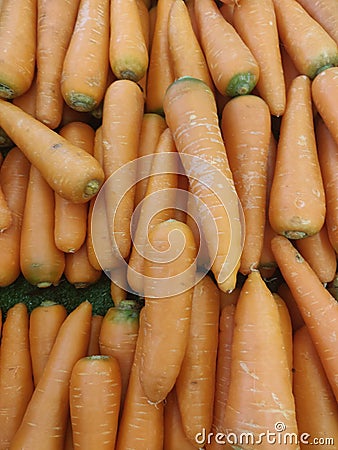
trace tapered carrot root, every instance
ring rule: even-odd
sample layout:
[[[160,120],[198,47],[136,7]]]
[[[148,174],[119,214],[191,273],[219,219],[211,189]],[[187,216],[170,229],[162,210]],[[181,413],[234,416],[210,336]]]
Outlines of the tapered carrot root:
[[[91,323],[91,327],[88,347],[87,352],[87,356],[99,355],[100,354],[99,343],[99,336],[103,319],[103,316],[99,314],[93,314],[92,316]]]

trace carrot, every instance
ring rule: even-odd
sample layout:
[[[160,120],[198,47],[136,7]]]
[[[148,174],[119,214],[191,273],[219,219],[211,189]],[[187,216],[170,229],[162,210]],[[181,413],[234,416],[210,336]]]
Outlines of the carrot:
[[[335,41],[338,46],[338,6],[336,0],[317,0],[313,1],[307,0],[297,0],[300,5],[320,24]]]
[[[156,404],[162,402],[173,387],[175,383],[181,367],[188,342],[193,292],[193,286],[197,282],[196,271],[196,258],[197,250],[191,230],[186,224],[173,220],[168,220],[155,225],[149,233],[149,243],[145,248],[144,281],[144,294],[145,302],[143,328],[140,324],[139,332],[142,336],[142,350],[139,375],[144,392],[150,401]]]
[[[226,306],[230,304],[232,305],[236,305],[240,293],[241,287],[240,283],[235,289],[230,292],[225,292],[221,291],[220,294],[221,295],[220,302],[220,310],[222,310],[224,306]]]
[[[73,31],[77,15],[80,0],[71,1],[67,0],[55,2],[50,2],[46,0],[37,0],[37,44],[36,67],[36,115],[37,119],[52,129],[56,129],[61,123],[64,110],[64,102],[61,90],[61,78],[64,59]]]
[[[65,254],[65,261],[64,274],[68,282],[75,286],[77,288],[84,288],[96,283],[100,279],[102,274],[102,269],[98,270],[91,265],[88,256],[86,243],[84,243],[77,251],[73,253],[69,253]]]
[[[327,126],[338,146],[338,131],[337,108],[337,103],[333,100],[337,97],[338,86],[337,82],[338,74],[338,67],[333,67],[321,72],[313,81],[311,85],[312,99],[315,106],[318,112]]]
[[[329,239],[332,246],[338,254],[338,199],[336,194],[338,187],[338,177],[335,168],[338,163],[338,146],[329,130],[320,116],[317,116],[315,124],[315,130],[318,153],[319,162],[323,179],[326,201],[326,217],[325,222]]]
[[[131,368],[133,363],[139,327],[139,308],[137,304],[134,300],[122,300],[119,304],[108,309],[102,321],[99,336],[99,348],[102,355],[112,356],[118,360],[121,372],[121,404],[123,406],[130,375]]]
[[[323,448],[337,442],[338,436],[338,406],[322,366],[320,359],[311,339],[308,329],[305,326],[295,332],[293,343],[294,363],[294,380],[293,387],[295,399],[297,420],[299,428],[299,432],[304,434],[306,441],[301,444],[301,448],[303,449],[313,442],[315,438],[320,440]]]
[[[135,170],[139,141],[144,105],[143,95],[138,85],[134,81],[124,79],[113,82],[108,88],[105,95],[102,125],[103,159],[103,165],[106,179],[111,178],[105,183],[104,196],[107,207],[107,214],[109,231],[112,238],[112,249],[115,259],[127,258],[131,247],[130,222],[134,207],[136,175]]]
[[[335,395],[338,399],[337,364],[337,342],[336,337],[338,306],[337,302],[327,289],[323,285],[316,274],[307,262],[294,247],[291,242],[282,236],[278,236],[272,239],[271,245],[281,272],[290,289],[313,341]]]
[[[270,193],[269,208],[269,220],[274,231],[292,239],[298,239],[313,235],[320,230],[324,223],[326,210],[324,187],[319,165],[312,113],[310,79],[303,74],[294,79],[288,92],[286,109],[282,119],[279,139],[277,147],[276,164]]]
[[[29,448],[62,449],[66,431],[69,412],[69,383],[72,369],[77,361],[86,354],[88,343],[91,321],[92,307],[90,302],[84,301],[69,314],[61,326],[51,351],[43,373],[36,387],[28,404],[20,426],[14,436],[9,449],[13,450]]]
[[[257,268],[260,261],[263,243],[266,213],[267,175],[268,156],[271,133],[271,121],[269,107],[263,99],[254,95],[247,95],[233,98],[226,104],[222,112],[221,128],[231,171],[233,176],[236,190],[243,209],[245,224],[245,234],[244,243],[239,271],[244,274],[248,274],[253,268]]]
[[[36,386],[42,374],[57,335],[62,324],[66,318],[67,314],[66,308],[62,305],[50,300],[46,300],[32,310],[30,314],[29,329],[29,340],[34,386]]]
[[[147,63],[147,68],[142,78],[138,82],[138,83],[142,90],[144,94],[145,99],[147,95],[147,84],[148,66],[149,62],[150,40],[150,22],[149,11],[143,0],[136,0],[139,15],[141,23],[141,27],[146,48],[147,52],[146,51]]]
[[[170,56],[168,36],[168,25],[170,10],[174,0],[158,0],[156,4],[156,13],[152,40],[150,49],[148,69],[147,80],[147,95],[145,105],[145,111],[163,115],[163,101],[167,87],[173,82],[175,77]]]
[[[297,433],[297,427],[289,366],[280,323],[278,306],[273,296],[262,279],[258,271],[253,271],[248,276],[242,288],[237,304],[234,318],[235,323],[232,346],[232,353],[230,383],[224,419],[223,430],[235,438],[240,439],[241,433],[249,433],[249,440],[232,441],[227,443],[238,444],[245,450],[256,448],[257,442],[263,442],[263,446],[267,447],[272,444],[265,443],[266,434],[268,430],[272,433],[276,431],[275,426],[281,422],[288,433]],[[279,448],[298,449],[298,444],[294,440]]]
[[[111,297],[114,304],[116,307],[122,300],[126,300],[128,292],[130,292],[130,288],[127,282],[127,268],[128,268],[126,264],[121,264],[121,265],[111,270],[109,275],[111,280],[110,291]]]
[[[321,71],[326,67],[334,66],[338,64],[338,48],[336,43],[317,21],[310,16],[297,0],[273,0],[277,21],[277,25],[280,39],[298,71],[312,79]]]
[[[88,203],[74,203],[62,197],[56,193],[55,196],[55,213],[54,236],[56,246],[65,253],[72,252],[76,252],[85,242],[87,230],[87,225]],[[59,130],[60,135],[68,140],[73,144],[83,149],[92,155],[94,146],[95,132],[91,126],[83,122],[75,121],[64,126]]]
[[[281,297],[287,306],[292,323],[292,327],[294,332],[300,328],[304,325],[304,321],[300,312],[297,304],[291,292],[289,287],[285,281],[282,281],[277,290],[277,294]]]
[[[196,435],[203,430],[210,431],[212,423],[215,386],[216,363],[218,340],[218,330],[220,303],[220,291],[212,279],[207,275],[198,282],[194,287],[191,311],[190,329],[187,347],[179,373],[175,383],[178,403],[184,431],[191,443],[197,446]]]
[[[65,437],[63,450],[74,450],[73,439],[73,434],[70,416],[68,416],[67,423],[66,435]]]
[[[233,14],[235,6],[236,5],[238,6],[239,3],[234,2],[231,0],[224,0],[226,1],[222,1],[221,4],[219,2],[219,9],[225,19],[232,25],[233,25]]]
[[[293,332],[291,318],[286,302],[284,300],[278,293],[274,292],[273,296],[277,305],[279,314],[280,324],[283,340],[283,347],[285,350],[287,358],[290,376],[292,379],[293,359]]]
[[[259,67],[257,62],[252,53],[243,41],[235,29],[222,15],[214,1],[210,0],[201,0],[195,2],[194,10],[199,31],[201,45],[205,55],[215,86],[221,94],[231,97],[250,93],[256,85],[259,77]]]
[[[30,167],[30,163],[18,147],[13,147],[7,154],[1,166],[0,170],[1,186],[7,201],[8,206],[12,212],[12,217],[13,221],[11,226],[0,234],[0,286],[3,287],[10,285],[17,279],[20,273],[20,244],[22,221],[24,210]]]
[[[172,5],[170,9],[168,24],[168,39],[169,51],[174,73],[176,79],[186,75],[200,79],[206,83],[210,89],[214,91],[214,86],[204,54],[194,31],[188,8],[183,0],[176,0]]]
[[[8,310],[3,326],[1,342],[0,369],[0,448],[4,450],[9,448],[11,441],[19,426],[34,389],[32,378],[32,368],[30,356],[29,341],[29,317],[27,307],[22,303],[17,303]]]
[[[98,355],[100,354],[99,343],[99,336],[103,319],[104,316],[103,316],[99,314],[93,314],[91,320],[91,327],[88,346],[87,352],[87,356],[91,356]]]
[[[140,382],[139,373],[141,353],[143,336],[139,334],[137,339],[134,358],[131,370],[125,399],[118,428],[117,441],[115,449],[120,450],[130,449],[131,450],[163,450],[164,421],[164,406],[163,402],[156,405],[150,403],[144,392]],[[143,315],[143,308],[139,315],[140,323],[140,327],[142,327]]]
[[[116,440],[120,402],[121,392],[121,377],[119,365],[117,360],[110,356],[94,355],[81,358],[75,364],[71,373],[69,392],[70,414],[72,426],[74,447],[85,449],[109,449],[114,448]]]
[[[72,35],[64,58],[61,77],[61,89],[62,95],[66,103],[72,108],[79,111],[91,111],[98,106],[104,96],[107,81],[109,62],[109,0],[80,0],[77,16]]]
[[[64,271],[65,263],[65,256],[63,252],[56,247],[54,239],[54,193],[37,168],[33,165],[31,165],[25,205],[22,223],[20,245],[20,265],[21,271],[26,280],[33,285],[43,288],[58,284]]]
[[[28,90],[34,78],[36,57],[36,0],[5,0],[1,6],[0,23],[0,45],[1,51],[0,62],[0,98],[11,99],[22,94]]]
[[[164,101],[164,110],[167,123],[172,132],[185,172],[189,179],[189,190],[197,201],[198,214],[206,241],[212,270],[220,289],[225,291],[234,289],[239,265],[239,261],[242,249],[242,238],[241,211],[226,153],[224,142],[221,133],[214,96],[206,84],[200,80],[189,77],[183,77],[174,82],[168,89]]]
[[[139,11],[136,0],[112,0],[110,8],[110,35],[109,58],[111,68],[113,72],[118,79],[128,79],[136,82],[141,80],[146,73],[148,66],[148,51]]]
[[[280,52],[282,60],[282,63],[284,76],[286,91],[287,93],[294,78],[301,74],[300,73],[295,66],[290,56],[287,52],[284,45],[280,43]]]
[[[11,103],[17,106],[26,112],[31,114],[34,117],[36,117],[36,109],[37,89],[37,85],[36,78],[35,76],[28,90],[21,95],[13,99]]]
[[[102,168],[96,160],[84,150],[71,144],[70,142],[24,111],[7,101],[0,100],[0,125],[30,161],[41,173],[53,189],[62,196],[74,202],[86,202],[96,194],[103,182],[104,174]]]
[[[1,178],[0,181],[0,233],[4,231],[10,227],[13,222],[13,215],[11,209],[10,209],[6,198],[1,185]]]
[[[286,97],[285,83],[281,58],[277,25],[273,2],[272,0],[264,0],[263,2],[258,0],[241,0],[238,4],[234,6],[232,20],[234,27],[242,39],[251,51],[259,66],[259,78],[256,87],[259,94],[268,104],[271,114],[277,116],[283,115],[285,109]]]

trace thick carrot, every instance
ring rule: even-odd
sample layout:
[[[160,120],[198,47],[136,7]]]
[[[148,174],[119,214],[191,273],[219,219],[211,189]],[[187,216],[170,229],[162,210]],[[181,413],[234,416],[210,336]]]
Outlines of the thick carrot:
[[[318,159],[312,112],[310,79],[303,74],[294,79],[288,92],[286,109],[282,118],[279,138],[277,147],[276,164],[270,193],[269,208],[269,217],[270,223],[275,232],[292,239],[298,239],[313,235],[321,229],[325,220],[326,209],[324,187]]]
[[[86,238],[87,228],[88,203],[74,203],[62,197],[56,193],[55,196],[55,213],[54,236],[56,246],[65,253],[76,252],[84,243]],[[76,121],[68,124],[62,127],[59,132],[61,136],[67,139],[73,144],[85,150],[92,155],[94,150],[95,131],[90,125],[80,121]]]
[[[199,31],[201,45],[205,55],[212,78],[216,87],[221,94],[231,97],[250,93],[256,85],[259,77],[259,66],[251,51],[241,38],[235,29],[223,16],[217,7],[216,3],[211,0],[201,0],[195,2],[194,10]]]
[[[313,442],[314,437],[322,442],[321,448],[328,448],[338,440],[338,406],[316,350],[307,327],[303,326],[302,328],[296,331],[294,335],[293,346],[294,363],[293,388],[295,399],[297,420],[299,428],[299,432],[306,436],[306,441],[302,443],[301,448],[303,450]]]
[[[225,291],[234,289],[236,281],[242,247],[243,229],[241,223],[241,211],[226,153],[225,147],[220,128],[215,100],[212,92],[203,81],[189,77],[184,77],[177,80],[168,88],[164,101],[164,108],[166,120],[172,132],[177,149],[180,155],[185,172],[189,179],[189,189],[192,195],[198,200],[197,205],[198,214],[201,222],[202,230],[206,240],[211,267],[220,288]]]
[[[272,0],[241,0],[238,4],[234,6],[232,18],[233,25],[238,33],[251,51],[259,66],[259,78],[256,87],[259,94],[268,104],[271,114],[277,116],[283,115],[285,109],[286,97],[286,93],[282,62],[280,51],[278,30],[274,7]]]
[[[30,161],[42,174],[53,189],[62,196],[74,202],[86,202],[96,194],[103,182],[104,176],[103,170],[95,158],[79,147],[75,146],[29,114],[7,101],[0,100],[0,125]]]
[[[0,98],[11,99],[20,95],[28,90],[33,80],[35,71],[36,55],[36,0],[4,0],[1,7],[0,24]]]
[[[311,85],[312,99],[316,109],[325,123],[338,146],[338,111],[336,99],[338,90],[338,67],[333,67],[323,71],[315,77]]]
[[[121,393],[121,377],[119,365],[117,359],[111,356],[95,355],[81,358],[77,361],[72,369],[69,388],[69,394],[70,414],[72,426],[74,447],[84,449],[110,449],[115,448],[119,414]]]
[[[20,244],[20,265],[21,271],[26,280],[33,285],[43,288],[58,284],[64,271],[65,263],[65,256],[63,252],[56,247],[54,239],[54,192],[47,183],[38,169],[32,164],[30,170],[29,182],[27,188],[26,201],[23,215]]]
[[[36,387],[28,404],[20,426],[14,436],[10,446],[10,450],[18,450],[24,448],[41,448],[54,450],[63,448],[69,413],[69,383],[72,370],[75,364],[81,357],[86,356],[91,322],[92,307],[90,302],[84,301],[68,315],[60,328],[43,373]]]
[[[77,288],[84,288],[95,283],[100,279],[102,274],[102,269],[98,270],[92,266],[89,260],[88,255],[86,243],[84,243],[77,251],[73,253],[69,253],[65,254],[65,261],[64,274],[68,282],[72,284]]]
[[[213,414],[218,336],[218,330],[220,306],[220,291],[212,279],[207,275],[194,286],[189,334],[187,347],[179,373],[175,383],[178,403],[184,431],[191,443],[196,446],[202,442],[196,442],[196,436],[202,429],[208,433],[211,429]]]
[[[242,288],[237,304],[234,318],[235,323],[232,346],[231,375],[228,396],[224,418],[223,431],[240,439],[241,433],[248,433],[253,439],[240,441],[241,448],[245,450],[257,448],[258,442],[263,443],[263,447],[267,448],[271,445],[265,441],[267,431],[276,432],[275,425],[281,422],[287,433],[297,433],[297,427],[290,371],[280,323],[279,313],[277,304],[272,294],[262,279],[258,271],[253,271],[248,276]],[[298,445],[294,440],[277,447],[288,449],[299,449]]]
[[[335,169],[338,164],[338,143],[333,138],[331,133],[320,116],[316,116],[315,129],[319,162],[323,179],[326,201],[326,217],[325,221],[328,235],[331,244],[338,255],[338,199],[337,195],[338,187],[338,175]]]
[[[262,253],[266,213],[267,177],[268,154],[270,146],[271,128],[271,121],[269,107],[262,98],[252,95],[233,97],[225,106],[222,112],[221,128],[230,168],[232,173],[236,190],[243,209],[245,224],[245,236],[239,271],[246,275],[254,268],[258,267]]]
[[[80,0],[71,1],[69,0],[64,0],[56,2],[51,2],[47,0],[37,0],[37,44],[36,67],[36,115],[37,119],[48,126],[52,129],[56,129],[61,123],[64,110],[64,102],[61,90],[61,77],[64,58],[72,35],[77,15]]]
[[[138,83],[142,90],[146,99],[147,92],[146,87],[147,89],[147,84],[148,66],[149,62],[150,44],[150,18],[149,11],[143,0],[136,0],[139,15],[141,23],[141,27],[147,51],[147,69],[144,74],[142,78],[138,82]]]
[[[1,166],[0,170],[1,186],[12,214],[13,221],[11,226],[0,234],[0,287],[7,286],[14,282],[18,277],[20,273],[20,245],[22,220],[25,204],[27,187],[29,178],[30,163],[18,147],[13,147],[7,154]]]
[[[0,449],[6,450],[10,447],[11,441],[19,426],[34,389],[32,377],[32,368],[30,356],[29,339],[29,317],[27,307],[22,303],[17,303],[8,310],[3,326],[1,342],[0,369]]]
[[[277,21],[277,25],[280,39],[298,71],[312,79],[321,71],[326,67],[334,66],[338,64],[338,48],[336,43],[320,24],[310,16],[297,0],[273,0]]]
[[[63,63],[61,81],[61,89],[62,95],[66,103],[72,108],[79,111],[92,111],[99,105],[104,96],[107,82],[109,63],[109,0],[80,0],[76,21],[64,59]]]
[[[66,307],[53,301],[47,301],[42,301],[42,303],[31,311],[29,323],[29,341],[32,366],[32,370],[34,383],[35,387],[40,379],[59,330],[67,315]]]
[[[336,398],[338,400],[338,382],[336,374],[338,373],[337,363],[338,361],[337,356],[338,350],[336,333],[337,329],[338,313],[338,302],[323,285],[316,274],[307,262],[300,254],[288,239],[282,236],[276,236],[271,243],[275,257],[281,272],[297,304],[304,321],[307,326]]]

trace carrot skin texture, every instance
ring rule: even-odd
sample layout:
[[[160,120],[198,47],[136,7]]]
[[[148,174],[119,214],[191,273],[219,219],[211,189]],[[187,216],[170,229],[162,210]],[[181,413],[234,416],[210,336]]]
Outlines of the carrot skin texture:
[[[97,270],[96,268],[92,266],[89,260],[88,255],[86,243],[84,243],[77,251],[73,253],[69,253],[65,254],[65,261],[64,274],[69,283],[73,284],[77,288],[84,288],[96,283],[100,279],[102,275],[102,269]]]
[[[98,314],[94,314],[92,317],[91,322],[91,327],[89,341],[87,352],[87,356],[99,355],[100,353],[99,342],[99,336],[103,319],[103,316]]]
[[[9,207],[1,185],[1,179],[0,182],[0,233],[4,231],[10,227],[13,221],[12,212]]]

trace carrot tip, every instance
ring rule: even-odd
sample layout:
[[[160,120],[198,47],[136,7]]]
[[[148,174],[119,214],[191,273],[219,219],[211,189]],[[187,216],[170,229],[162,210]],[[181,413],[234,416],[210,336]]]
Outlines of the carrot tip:
[[[225,94],[231,97],[235,97],[236,96],[249,94],[254,88],[258,81],[257,77],[253,74],[248,72],[249,73],[243,73],[237,74],[233,77],[231,79],[228,84]]]
[[[314,78],[320,73],[324,71],[329,68],[334,67],[334,64],[329,64],[325,65],[319,68],[318,69],[315,73],[313,78]]]
[[[120,72],[119,76],[121,79],[125,79],[130,80],[136,82],[140,80],[140,78],[134,71],[130,70],[124,70]]]
[[[48,282],[47,281],[43,282],[37,283],[37,287],[40,288],[46,288],[51,286],[52,284],[52,282]]]
[[[101,183],[97,180],[90,180],[87,184],[84,190],[84,197],[91,197],[95,195],[98,191],[101,185]]]
[[[294,230],[288,230],[290,231],[285,231],[283,234],[286,238],[294,240],[302,239],[308,236],[306,232]]]
[[[93,110],[94,110],[97,105],[97,102],[91,97],[81,93],[75,92],[71,92],[73,93],[68,94],[66,100],[68,105],[73,109],[79,112],[89,112]]]
[[[16,95],[15,91],[7,85],[0,83],[0,97],[2,98],[9,99],[13,99]]]

